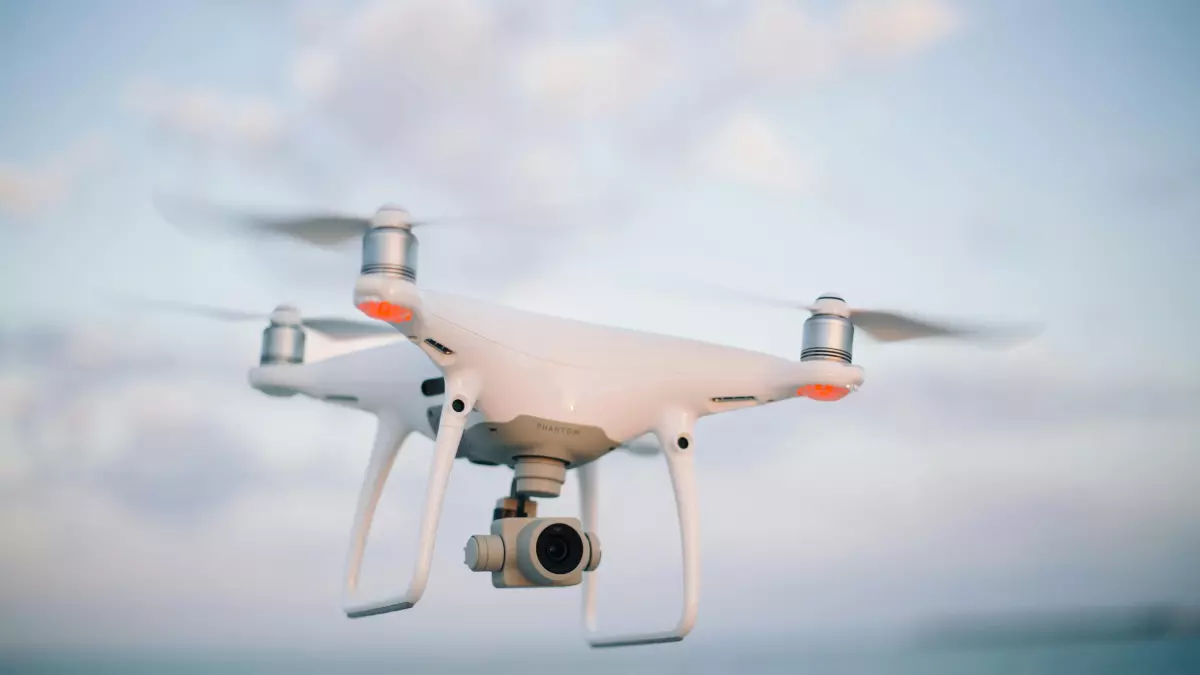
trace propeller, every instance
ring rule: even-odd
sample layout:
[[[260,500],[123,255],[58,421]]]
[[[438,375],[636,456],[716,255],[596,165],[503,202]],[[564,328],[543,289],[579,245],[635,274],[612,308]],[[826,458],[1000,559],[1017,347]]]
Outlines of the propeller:
[[[405,209],[393,204],[384,205],[372,216],[330,211],[292,214],[256,212],[191,198],[160,193],[154,196],[154,208],[166,221],[185,228],[223,229],[240,233],[287,237],[320,247],[333,247],[361,238],[378,218],[386,218],[388,224],[407,228],[464,224],[515,219],[533,219],[541,216],[562,215],[566,210],[608,208],[615,206],[613,200],[591,200],[570,204],[550,205],[534,208],[465,215],[449,215],[432,218],[413,219]]]
[[[823,294],[815,303],[796,302],[739,290],[720,288],[708,288],[709,297],[731,299],[758,305],[785,309],[838,314],[850,319],[856,330],[861,331],[877,342],[886,343],[932,338],[945,338],[980,344],[997,344],[1010,345],[1033,339],[1045,329],[1042,324],[975,324],[954,320],[934,320],[889,310],[854,308],[847,307],[841,297],[832,293]]]
[[[359,321],[334,317],[323,317],[301,318],[299,311],[290,305],[280,305],[271,313],[245,311],[192,303],[135,298],[126,300],[125,304],[139,308],[188,314],[226,322],[271,321],[284,324],[299,325],[335,340],[344,340],[385,335],[394,336],[400,335],[389,325],[381,322]]]

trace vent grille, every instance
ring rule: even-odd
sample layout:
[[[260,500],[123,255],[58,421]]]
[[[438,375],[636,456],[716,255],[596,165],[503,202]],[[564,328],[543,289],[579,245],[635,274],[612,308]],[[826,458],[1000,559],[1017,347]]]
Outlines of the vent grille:
[[[758,400],[755,396],[724,396],[720,397],[715,397],[710,400],[715,403],[746,402],[750,402]]]
[[[424,342],[440,352],[445,355],[449,355],[455,353],[451,349],[443,345],[432,338],[427,338]]]

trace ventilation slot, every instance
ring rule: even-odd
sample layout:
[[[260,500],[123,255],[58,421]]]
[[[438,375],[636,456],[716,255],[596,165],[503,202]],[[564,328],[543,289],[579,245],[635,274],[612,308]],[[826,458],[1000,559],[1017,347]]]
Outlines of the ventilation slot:
[[[343,395],[329,395],[324,398],[325,401],[331,402],[354,403],[358,403],[359,399],[355,396]]]
[[[723,397],[715,397],[710,400],[715,403],[751,402],[758,400],[755,396],[725,396]]]
[[[453,350],[452,350],[431,338],[427,338],[424,342],[429,345],[443,354],[447,355],[454,354]]]

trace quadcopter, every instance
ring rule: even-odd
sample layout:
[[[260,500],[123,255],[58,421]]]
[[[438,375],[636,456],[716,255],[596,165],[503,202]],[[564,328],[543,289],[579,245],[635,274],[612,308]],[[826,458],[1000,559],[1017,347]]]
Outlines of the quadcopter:
[[[495,501],[489,533],[471,536],[464,546],[464,562],[472,571],[490,573],[495,588],[583,586],[584,637],[593,648],[683,641],[696,623],[700,593],[700,559],[695,457],[704,448],[693,432],[701,417],[798,398],[828,403],[841,400],[863,385],[864,369],[851,362],[856,329],[883,343],[930,337],[974,339],[989,335],[988,330],[931,322],[886,311],[853,309],[837,293],[823,293],[811,303],[788,303],[808,312],[798,361],[733,347],[534,313],[418,286],[418,241],[413,229],[432,221],[414,221],[405,209],[386,204],[371,217],[317,216],[257,218],[252,221],[260,230],[326,246],[362,237],[361,269],[353,290],[353,304],[368,320],[303,317],[295,307],[282,304],[266,317],[259,363],[247,374],[251,387],[272,397],[303,396],[372,413],[379,420],[352,527],[343,591],[344,614],[353,619],[412,609],[426,592],[444,498],[455,459],[513,470],[511,490]],[[596,623],[596,575],[603,555],[597,528],[597,463],[617,449],[664,456],[674,493],[681,542],[683,601],[678,622],[666,631],[637,634],[601,634]],[[405,590],[391,597],[363,599],[358,590],[361,566],[375,510],[402,442],[413,432],[431,438],[435,446],[420,523],[415,564]],[[581,498],[581,518],[538,518],[536,499],[558,498],[570,470],[578,475]],[[331,356],[306,359],[307,334],[318,333],[344,346]],[[222,319],[263,319],[255,313],[223,312]]]

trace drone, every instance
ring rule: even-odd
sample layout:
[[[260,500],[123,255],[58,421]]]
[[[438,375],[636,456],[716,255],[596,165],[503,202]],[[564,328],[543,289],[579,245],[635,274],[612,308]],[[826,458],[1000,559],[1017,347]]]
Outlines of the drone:
[[[490,573],[495,588],[564,587],[582,585],[583,636],[591,647],[617,647],[682,641],[696,624],[700,595],[700,553],[695,461],[705,445],[693,435],[699,418],[797,398],[831,404],[857,391],[864,381],[864,369],[852,362],[856,329],[883,343],[934,337],[968,339],[1000,335],[998,331],[927,321],[888,311],[854,309],[837,293],[824,293],[810,303],[784,303],[810,313],[804,324],[798,361],[744,349],[529,312],[418,286],[418,227],[432,221],[415,221],[404,208],[388,204],[369,217],[343,216],[262,217],[250,219],[258,231],[286,235],[323,246],[362,238],[361,267],[353,291],[353,306],[368,319],[304,318],[293,305],[281,305],[268,315],[211,309],[208,313],[231,320],[265,319],[259,364],[248,371],[249,385],[270,397],[302,396],[375,414],[377,427],[352,526],[343,590],[343,610],[351,619],[413,609],[426,592],[445,493],[455,460],[513,470],[511,490],[496,500],[488,533],[471,536],[464,546],[464,562],[472,571]],[[597,571],[603,558],[597,523],[597,464],[617,449],[664,457],[673,489],[681,542],[683,600],[677,624],[663,631],[635,634],[600,633],[596,621]],[[366,600],[358,591],[361,566],[375,510],[402,443],[413,433],[429,437],[435,445],[420,523],[414,569],[402,593]],[[571,470],[580,479],[580,518],[538,518],[536,499],[557,498]],[[307,334],[317,333],[345,346],[329,357],[305,359]]]

